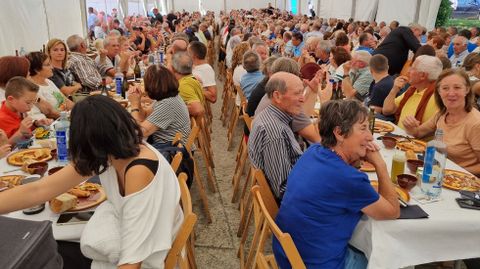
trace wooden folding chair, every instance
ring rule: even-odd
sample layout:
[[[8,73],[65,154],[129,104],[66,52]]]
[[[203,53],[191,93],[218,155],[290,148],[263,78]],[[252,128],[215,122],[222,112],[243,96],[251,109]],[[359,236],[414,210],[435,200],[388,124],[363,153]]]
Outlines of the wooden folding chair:
[[[188,241],[194,228],[195,224],[197,220],[197,216],[193,213],[188,213],[184,218],[184,220],[169,251],[165,260],[165,269],[175,269],[178,264],[178,268],[183,269],[191,269],[190,264],[188,259],[188,255],[182,255],[182,251],[186,248]]]
[[[193,125],[189,136],[186,143],[185,147],[188,153],[192,159],[194,163],[194,179],[193,179],[198,188],[199,194],[202,201],[205,214],[207,218],[208,223],[212,223],[212,219],[211,214],[209,210],[208,199],[206,192],[201,179],[200,173],[198,169],[198,164],[192,153],[193,146],[197,138],[199,132],[199,128],[196,124],[194,125]]]
[[[182,160],[183,156],[182,152],[177,152],[172,160],[170,164],[174,172],[176,173],[179,167]]]
[[[199,130],[198,136],[196,141],[201,153],[204,160],[207,171],[207,175],[209,187],[212,192],[216,192],[214,174],[213,170],[214,166],[213,156],[213,152],[207,137],[205,125],[203,117],[198,117],[196,118],[191,118],[192,126],[198,126]]]
[[[226,79],[224,83],[224,87],[222,97],[223,98],[221,112],[220,118],[222,121],[222,126],[226,126],[227,120],[228,122],[228,117],[230,110],[230,106],[235,103],[234,95],[233,76],[232,71],[228,70],[226,75]]]
[[[243,264],[246,268],[250,268],[254,261],[256,247],[259,242],[261,228],[261,213],[258,207],[254,208],[253,198],[253,194],[250,193],[248,200],[253,201],[248,203],[249,204],[243,215],[239,228],[244,228],[241,232],[241,238],[237,255],[240,257],[241,269]],[[258,169],[254,169],[254,177],[253,181],[254,187],[258,186],[264,200],[269,213],[274,219],[278,212],[278,206],[268,183],[262,170]],[[248,233],[248,229],[253,215],[254,219],[254,224],[255,230],[253,239],[250,248],[246,262],[244,253],[245,245]],[[242,221],[244,222],[242,226]]]
[[[231,145],[233,140],[234,134],[238,121],[242,115],[240,113],[240,107],[246,108],[247,100],[244,94],[242,89],[238,86],[235,86],[236,92],[240,97],[240,106],[238,106],[234,103],[232,106],[227,134],[228,142],[227,146],[227,150],[230,150]]]
[[[187,180],[187,176],[185,173],[182,173],[178,176],[178,180],[181,192],[181,201],[182,209],[184,214],[184,218],[188,216],[189,214],[193,213],[191,195],[188,187],[186,182]],[[194,247],[194,231],[192,231],[190,237],[187,242],[186,247],[186,251],[189,263],[191,269],[196,269],[197,267],[195,258]]]
[[[247,165],[248,161],[248,146],[246,141],[244,137],[242,137],[237,154],[236,161],[237,162],[232,180],[233,188],[232,199],[232,203],[236,201],[238,195],[241,177],[244,173],[245,168],[249,166]],[[252,122],[252,120],[246,112],[246,104],[243,104],[243,119],[244,119],[248,129],[250,130]],[[251,169],[247,169],[249,170],[246,181],[248,180],[251,174]],[[248,183],[249,182],[245,182],[244,189]]]
[[[275,222],[270,210],[269,206],[270,201],[264,197],[260,186],[254,186],[252,189],[254,207],[258,208],[260,212],[259,217],[260,222],[258,226],[261,227],[261,232],[258,241],[258,246],[255,253],[255,263],[260,269],[274,268],[278,268],[273,255],[274,254],[266,255],[264,251],[265,244],[270,237],[270,233],[274,235],[279,242],[293,269],[307,269],[290,235],[287,233],[282,232]]]

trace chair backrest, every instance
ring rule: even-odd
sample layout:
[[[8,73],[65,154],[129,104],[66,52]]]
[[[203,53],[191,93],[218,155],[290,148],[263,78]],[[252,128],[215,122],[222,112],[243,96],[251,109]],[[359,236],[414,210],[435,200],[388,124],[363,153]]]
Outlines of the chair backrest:
[[[252,189],[252,193],[255,206],[259,207],[262,215],[263,225],[260,241],[264,243],[266,238],[270,232],[276,237],[285,253],[293,269],[307,269],[291,237],[288,233],[282,232],[275,222],[273,218],[270,214],[267,208],[262,195],[260,186],[253,186]],[[256,256],[256,260],[260,257],[262,260],[265,256],[263,253],[263,245],[261,244],[258,249]],[[266,265],[265,261],[261,261],[260,264]],[[257,265],[259,262],[257,260]]]
[[[194,118],[191,118],[191,122],[192,124],[190,133],[186,143],[185,147],[190,154],[191,154],[192,148],[198,135],[200,130]]]
[[[247,109],[247,103],[246,103],[244,104],[243,105],[243,118],[249,131],[251,131],[253,119],[254,118],[250,117],[246,111]]]
[[[274,217],[275,218],[277,214],[279,209],[273,194],[269,185],[262,170],[258,169],[254,169],[254,179],[260,188],[259,189],[262,195],[264,203],[265,204],[270,216]]]
[[[186,182],[187,178],[187,176],[185,173],[181,173],[178,177],[179,187],[180,185],[181,197],[181,202],[184,215],[185,216],[192,212],[192,204],[191,195],[188,187]]]
[[[181,163],[183,156],[182,152],[177,152],[172,160],[170,164],[174,172],[176,173]]]
[[[240,86],[235,86],[236,92],[239,94],[241,102],[241,105],[248,103],[248,101],[243,91]]]
[[[172,141],[172,145],[174,145],[181,141],[181,140],[183,137],[182,133],[178,132],[175,135],[175,136]]]
[[[193,213],[188,213],[190,214],[185,215],[184,220],[177,234],[170,250],[169,251],[165,260],[165,269],[174,269],[178,263],[179,269],[188,269],[190,268],[188,260],[187,255],[182,255],[182,251],[185,247],[187,242],[190,237],[195,225],[197,220],[197,216]]]

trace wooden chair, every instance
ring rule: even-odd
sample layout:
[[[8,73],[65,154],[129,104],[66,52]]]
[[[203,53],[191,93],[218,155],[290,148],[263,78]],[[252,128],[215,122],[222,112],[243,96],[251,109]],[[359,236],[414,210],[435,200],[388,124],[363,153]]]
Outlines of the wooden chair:
[[[206,132],[203,117],[200,117],[196,119],[191,117],[192,127],[197,126],[199,130],[196,141],[199,149],[204,160],[205,165],[207,172],[208,185],[211,191],[214,192],[216,191],[215,185],[215,181],[213,171],[213,159],[212,150],[208,141],[206,137]]]
[[[176,173],[179,167],[182,160],[183,156],[182,152],[177,152],[172,160],[170,164],[174,172]]]
[[[186,182],[187,180],[187,176],[185,173],[181,173],[178,177],[179,185],[181,192],[181,201],[182,209],[184,214],[184,218],[188,216],[189,214],[193,213],[191,195],[188,187]],[[186,251],[189,264],[191,269],[197,269],[194,250],[194,231],[192,231],[191,235],[187,242],[186,247]]]
[[[193,179],[198,189],[200,197],[201,198],[205,214],[207,218],[208,223],[212,223],[212,219],[210,211],[209,212],[208,198],[200,176],[200,173],[198,169],[198,164],[192,153],[193,146],[197,138],[199,131],[199,127],[195,125],[193,125],[190,134],[187,140],[185,147],[188,153],[192,159],[194,163],[194,179]]]
[[[255,255],[255,263],[260,268],[278,268],[274,259],[273,254],[267,256],[264,251],[265,245],[271,234],[276,237],[285,253],[293,269],[307,269],[290,235],[287,233],[282,232],[275,222],[273,217],[270,212],[268,199],[264,199],[260,186],[254,186],[252,189],[254,207],[258,208],[260,212],[259,218],[260,222],[258,226],[261,227],[261,232],[258,239],[258,246]]]
[[[220,118],[222,121],[222,126],[226,126],[227,120],[228,122],[228,114],[230,111],[230,106],[235,103],[234,102],[234,96],[233,75],[231,70],[228,70],[226,75],[226,79],[224,83],[224,87],[222,95],[223,100],[222,103],[221,113]]]
[[[261,213],[258,207],[254,208],[253,198],[253,194],[250,192],[247,203],[247,207],[241,219],[239,230],[241,237],[238,253],[237,253],[240,258],[241,268],[243,264],[246,268],[250,268],[254,261],[255,255],[255,250],[260,238],[260,233],[262,228]],[[258,169],[254,169],[253,187],[258,186],[269,213],[272,218],[275,218],[278,212],[278,206],[268,183],[262,170]],[[253,215],[255,231],[246,262],[244,253],[245,245],[248,233],[248,229]]]
[[[239,189],[241,177],[244,173],[245,168],[248,167],[248,146],[246,141],[244,137],[242,137],[237,154],[236,161],[237,162],[232,180],[233,188],[232,199],[232,203],[236,201],[239,193]],[[243,117],[249,130],[251,129],[252,120],[246,112],[246,103],[243,106]],[[251,174],[251,169],[248,169],[247,182]],[[245,182],[244,188],[249,183]]]
[[[246,108],[247,100],[244,94],[242,89],[238,86],[235,86],[236,92],[240,97],[240,107],[236,105],[234,100],[234,104],[232,106],[232,110],[231,110],[229,123],[227,135],[228,141],[227,150],[229,150],[231,146],[233,139],[235,130],[238,122],[240,118],[243,114],[240,114],[240,108],[241,106],[244,110]],[[236,99],[236,97],[233,98]]]
[[[191,257],[194,257],[189,255],[189,248],[193,247],[189,241],[192,235],[193,229],[197,220],[197,216],[192,211],[192,200],[187,186],[185,191],[186,184],[186,175],[182,173],[179,178],[180,187],[181,195],[181,202],[184,212],[183,211],[184,217],[182,225],[178,231],[172,246],[165,259],[165,269],[172,269],[176,268],[185,269],[189,269],[193,268],[191,265]],[[184,250],[186,251],[186,255],[181,255]],[[182,188],[182,181],[185,186]],[[193,248],[192,253],[193,255]]]

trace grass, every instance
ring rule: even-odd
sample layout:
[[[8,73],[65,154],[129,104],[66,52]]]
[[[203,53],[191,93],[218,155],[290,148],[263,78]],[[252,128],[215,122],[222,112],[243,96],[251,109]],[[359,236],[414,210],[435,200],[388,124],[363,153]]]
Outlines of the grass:
[[[466,28],[475,26],[480,27],[480,19],[479,21],[477,17],[476,19],[451,19],[447,22],[445,26],[454,26],[462,28]]]

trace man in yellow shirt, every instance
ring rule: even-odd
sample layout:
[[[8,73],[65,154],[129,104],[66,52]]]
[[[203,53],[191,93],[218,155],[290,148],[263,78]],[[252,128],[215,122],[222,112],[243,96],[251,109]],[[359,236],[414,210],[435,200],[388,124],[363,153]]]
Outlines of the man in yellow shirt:
[[[395,115],[398,126],[404,129],[403,121],[408,115],[413,116],[422,123],[426,121],[436,114],[439,110],[435,102],[433,93],[435,89],[435,82],[442,71],[442,64],[440,60],[434,56],[422,55],[417,58],[410,68],[408,77],[404,76],[400,76],[395,79],[394,85],[389,94],[384,101],[382,112],[385,115]],[[401,95],[397,97],[398,92],[405,86],[408,81],[410,87]]]
[[[203,92],[201,84],[192,74],[192,70],[193,62],[191,57],[185,52],[178,52],[173,55],[172,61],[171,70],[177,79],[179,83],[179,94],[186,104],[188,108],[190,116],[198,116],[203,115],[204,111],[205,98]]]

